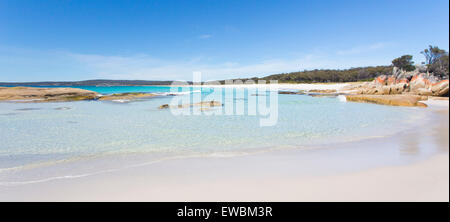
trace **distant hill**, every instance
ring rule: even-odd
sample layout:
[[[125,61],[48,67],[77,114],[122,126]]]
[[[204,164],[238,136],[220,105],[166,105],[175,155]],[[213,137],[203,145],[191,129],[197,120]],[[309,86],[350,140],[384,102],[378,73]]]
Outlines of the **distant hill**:
[[[42,82],[0,82],[0,85],[7,86],[125,86],[148,85],[170,85],[173,81],[158,81],[136,80],[113,80],[99,79],[94,80],[74,81],[68,81],[54,82],[50,81]]]

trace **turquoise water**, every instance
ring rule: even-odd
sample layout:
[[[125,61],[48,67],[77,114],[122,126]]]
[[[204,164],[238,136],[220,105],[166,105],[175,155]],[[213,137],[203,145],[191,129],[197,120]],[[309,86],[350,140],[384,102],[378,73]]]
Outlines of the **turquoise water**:
[[[130,92],[170,92],[171,87],[169,86],[83,86],[79,87],[74,87],[93,91],[103,94],[121,93]]]
[[[75,86],[73,87],[65,86],[63,87],[70,88],[77,88],[89,90],[97,92],[103,94],[123,93],[128,92],[170,92],[171,87],[169,86]],[[58,86],[37,86],[35,87],[50,88],[58,88]],[[8,87],[8,84],[4,86]]]
[[[0,180],[2,170],[39,167],[46,164],[67,160],[82,159],[86,157],[93,158],[109,155],[143,154],[156,157],[178,156],[198,154],[229,155],[275,149],[296,148],[308,148],[314,145],[349,141],[394,134],[410,127],[424,113],[418,108],[396,107],[357,103],[343,102],[338,98],[323,98],[300,95],[278,95],[278,114],[277,123],[272,126],[261,127],[259,123],[261,116],[241,115],[209,115],[214,112],[221,113],[227,106],[217,107],[197,115],[174,116],[170,110],[158,110],[159,105],[170,103],[176,96],[160,96],[146,100],[124,103],[105,101],[87,101],[63,103],[18,103],[4,102],[0,104]],[[179,87],[180,91],[193,91],[177,97],[208,96],[218,101],[236,103],[240,102],[247,106],[252,96],[242,89],[237,89],[233,92],[223,92],[211,97],[218,89],[206,88],[201,92],[197,89],[183,88]],[[134,92],[138,91],[163,93],[171,91],[169,87],[154,86],[146,87],[81,87],[101,93]],[[257,92],[263,94],[268,92]]]

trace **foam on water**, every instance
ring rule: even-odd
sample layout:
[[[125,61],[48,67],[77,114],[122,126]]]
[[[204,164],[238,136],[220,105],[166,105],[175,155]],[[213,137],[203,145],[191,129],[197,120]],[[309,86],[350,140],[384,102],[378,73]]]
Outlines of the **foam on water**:
[[[343,95],[338,95],[337,97],[339,101],[344,102],[346,102],[347,101],[345,96]]]

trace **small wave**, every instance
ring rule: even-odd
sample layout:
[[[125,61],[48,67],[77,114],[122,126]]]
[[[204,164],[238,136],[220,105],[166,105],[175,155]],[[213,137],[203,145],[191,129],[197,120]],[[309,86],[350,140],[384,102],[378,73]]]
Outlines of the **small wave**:
[[[337,97],[340,102],[346,102],[347,101],[345,96],[343,95],[338,95]]]
[[[83,177],[88,176],[93,174],[81,174],[79,175],[72,175],[56,177],[45,178],[40,180],[25,181],[7,182],[0,182],[0,186],[7,186],[22,185],[38,183],[61,179],[70,179]]]
[[[192,90],[194,91],[178,92],[166,92],[154,93],[155,95],[166,96],[171,96],[186,95],[194,93],[201,93],[201,90]]]
[[[51,177],[44,178],[40,179],[23,181],[0,181],[0,186],[13,186],[31,184],[39,183],[57,180],[68,179],[73,179],[102,174],[106,173],[110,173],[122,170],[150,165],[170,160],[176,160],[194,158],[227,158],[248,155],[260,153],[264,153],[269,151],[276,150],[273,148],[269,149],[249,151],[227,152],[222,152],[202,153],[183,155],[170,156],[157,159],[140,163],[132,164],[125,166],[97,171],[89,173],[83,173],[72,175],[67,175]],[[3,169],[0,169],[0,174],[2,170],[3,171],[17,170],[34,168],[38,165],[42,166],[49,165],[53,165],[59,163],[64,163],[71,162],[77,159],[79,160],[82,159],[78,157],[71,160],[63,159],[64,160],[52,161],[47,163],[31,164],[27,166],[22,166]],[[100,157],[98,155],[93,155],[89,157],[92,158]]]
[[[127,99],[118,99],[116,100],[112,100],[112,102],[122,103],[126,103],[131,101]]]

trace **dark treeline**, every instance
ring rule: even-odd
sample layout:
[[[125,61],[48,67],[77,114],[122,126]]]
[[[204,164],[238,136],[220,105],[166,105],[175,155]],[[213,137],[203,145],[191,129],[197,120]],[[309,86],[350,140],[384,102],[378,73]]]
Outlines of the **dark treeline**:
[[[315,83],[338,82],[348,82],[365,81],[369,81],[373,80],[376,76],[383,75],[388,75],[392,74],[392,66],[377,66],[373,67],[362,67],[339,70],[333,69],[322,69],[308,70],[296,72],[276,74],[267,76],[262,78],[256,78],[239,79],[245,81],[250,79],[255,80],[277,80],[281,83]]]

